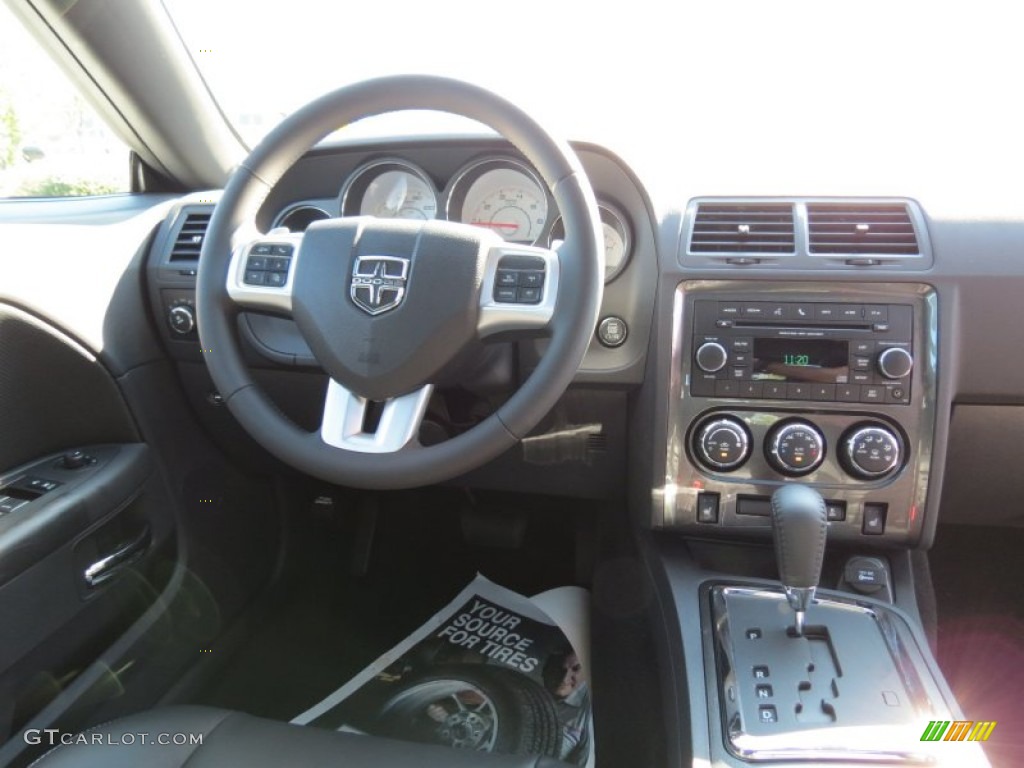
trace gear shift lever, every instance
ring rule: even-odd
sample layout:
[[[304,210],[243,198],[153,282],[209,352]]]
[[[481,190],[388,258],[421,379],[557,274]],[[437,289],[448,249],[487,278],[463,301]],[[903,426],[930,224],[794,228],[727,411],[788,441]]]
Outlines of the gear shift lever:
[[[825,502],[819,493],[804,485],[793,484],[780,487],[771,497],[771,504],[774,544],[780,577],[790,606],[795,612],[795,635],[803,636],[805,613],[812,599],[819,580],[824,553],[827,527]]]

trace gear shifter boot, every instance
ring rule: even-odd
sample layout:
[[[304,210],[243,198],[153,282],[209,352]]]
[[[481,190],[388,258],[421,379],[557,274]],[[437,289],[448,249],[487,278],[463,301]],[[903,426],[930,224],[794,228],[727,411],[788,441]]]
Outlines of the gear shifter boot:
[[[827,523],[825,503],[820,494],[805,485],[785,485],[774,492],[771,500],[773,537],[780,579],[785,589],[787,599],[796,614],[794,633],[800,637],[803,633],[804,616],[819,581],[825,546]]]

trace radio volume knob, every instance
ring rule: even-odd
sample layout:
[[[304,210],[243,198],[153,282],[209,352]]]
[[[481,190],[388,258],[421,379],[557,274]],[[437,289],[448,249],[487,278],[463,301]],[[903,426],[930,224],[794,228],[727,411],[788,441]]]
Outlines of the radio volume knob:
[[[714,342],[706,342],[699,347],[696,353],[696,361],[699,368],[703,371],[709,373],[713,373],[720,370],[725,366],[728,359],[728,355],[726,350],[721,344]]]
[[[910,353],[902,348],[895,347],[886,349],[879,354],[877,361],[877,367],[882,375],[890,379],[900,379],[909,375],[913,367],[913,359]]]

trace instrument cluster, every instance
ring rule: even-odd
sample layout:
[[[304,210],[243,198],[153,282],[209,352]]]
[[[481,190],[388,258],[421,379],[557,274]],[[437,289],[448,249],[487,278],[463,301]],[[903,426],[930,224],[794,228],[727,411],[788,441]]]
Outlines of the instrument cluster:
[[[444,219],[490,229],[510,242],[553,247],[565,236],[563,224],[553,200],[535,171],[521,160],[503,154],[474,159],[441,184],[417,164],[401,157],[378,158],[365,163],[354,170],[341,187],[334,211],[323,206],[297,202],[280,211],[273,221],[273,227],[283,227],[293,232],[303,231],[316,220],[339,216],[366,216],[423,220]],[[632,232],[628,219],[618,206],[599,197],[598,204],[605,238],[606,282],[610,282],[625,268],[631,256]]]

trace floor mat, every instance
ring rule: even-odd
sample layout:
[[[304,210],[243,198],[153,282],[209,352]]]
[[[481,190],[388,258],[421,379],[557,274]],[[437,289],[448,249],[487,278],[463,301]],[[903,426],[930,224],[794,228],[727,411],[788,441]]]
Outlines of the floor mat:
[[[381,495],[370,571],[361,577],[350,572],[352,542],[357,538],[351,503],[331,518],[303,516],[297,521],[287,592],[216,679],[191,702],[243,711],[259,716],[288,721],[353,676],[427,620],[439,606],[446,605],[477,572],[516,591],[531,594],[573,581],[572,522],[564,501],[529,499],[527,532],[522,548],[514,551],[473,547],[464,542],[461,527],[462,493],[454,489],[429,490]]]

